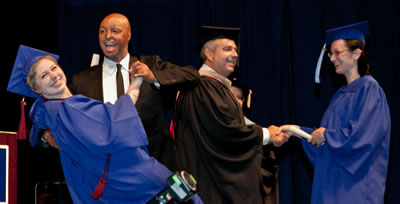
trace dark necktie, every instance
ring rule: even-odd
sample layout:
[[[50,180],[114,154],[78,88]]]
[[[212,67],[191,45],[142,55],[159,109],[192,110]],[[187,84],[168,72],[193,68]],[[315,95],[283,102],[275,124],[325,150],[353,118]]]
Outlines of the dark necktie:
[[[124,95],[124,86],[123,79],[122,75],[121,70],[122,65],[120,64],[115,65],[117,66],[116,82],[117,88],[117,96],[118,98],[123,95]]]

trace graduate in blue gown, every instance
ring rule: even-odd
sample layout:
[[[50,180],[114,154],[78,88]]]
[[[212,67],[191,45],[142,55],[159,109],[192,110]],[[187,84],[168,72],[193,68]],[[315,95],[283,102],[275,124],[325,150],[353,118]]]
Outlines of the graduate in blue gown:
[[[66,85],[66,77],[54,58],[58,57],[42,51],[27,47],[21,45],[13,70],[7,90],[23,95],[38,98],[31,108],[30,115],[34,125],[31,130],[31,142],[34,146],[37,142],[39,129],[50,129],[58,146],[62,149],[60,155],[64,174],[72,200],[76,203],[145,203],[163,189],[166,185],[166,180],[172,173],[165,167],[149,156],[146,148],[148,141],[144,129],[134,105],[137,99],[142,79],[131,77],[131,83],[126,94],[120,97],[115,105],[94,100],[80,95],[72,96]],[[192,200],[196,203],[202,203],[196,195]]]
[[[384,92],[375,79],[370,75],[369,64],[366,56],[364,35],[368,30],[367,22],[360,23],[327,31],[327,42],[331,44],[328,55],[335,68],[336,73],[346,76],[347,84],[339,89],[333,96],[329,105],[323,116],[319,128],[315,130],[304,127],[300,127],[311,134],[311,138],[307,140],[302,140],[303,147],[314,168],[311,203],[315,204],[342,203],[351,203],[355,204],[368,203],[375,204],[384,203],[384,196],[389,155],[391,120],[388,106]],[[290,134],[294,134],[288,130],[291,125],[285,125],[280,128]]]

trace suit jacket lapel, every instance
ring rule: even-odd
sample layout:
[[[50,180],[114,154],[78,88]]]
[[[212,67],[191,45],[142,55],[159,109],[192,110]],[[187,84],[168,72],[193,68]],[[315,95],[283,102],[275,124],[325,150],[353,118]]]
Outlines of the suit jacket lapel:
[[[130,56],[129,65],[130,66],[135,62],[139,59],[138,58],[134,56]]]
[[[103,91],[102,72],[102,64],[104,63],[100,63],[100,64],[93,67],[93,75],[94,75],[92,79],[88,79],[93,83],[91,83],[94,91],[95,97],[97,99],[101,101],[104,101]]]

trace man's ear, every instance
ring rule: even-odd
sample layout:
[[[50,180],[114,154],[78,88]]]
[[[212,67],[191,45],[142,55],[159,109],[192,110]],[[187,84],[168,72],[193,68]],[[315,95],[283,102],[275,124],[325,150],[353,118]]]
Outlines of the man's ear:
[[[212,61],[214,52],[213,51],[213,50],[209,48],[205,48],[205,52],[204,53],[208,61]]]
[[[128,34],[129,38],[128,36],[128,41],[130,41],[132,36],[131,32],[129,32]]]

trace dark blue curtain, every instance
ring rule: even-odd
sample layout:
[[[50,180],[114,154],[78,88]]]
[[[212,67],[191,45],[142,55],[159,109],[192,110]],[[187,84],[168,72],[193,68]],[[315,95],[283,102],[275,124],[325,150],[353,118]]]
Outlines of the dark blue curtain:
[[[395,81],[400,80],[399,19],[399,1],[348,0],[330,1],[310,0],[296,1],[292,0],[276,1],[270,0],[248,1],[229,0],[223,1],[208,0],[118,1],[88,1],[86,2],[69,0],[60,2],[59,44],[64,67],[70,74],[78,71],[89,63],[90,53],[98,51],[97,32],[99,23],[104,16],[112,12],[120,12],[126,15],[132,22],[133,39],[131,41],[130,52],[134,54],[158,54],[163,58],[178,64],[189,64],[200,67],[199,50],[200,39],[197,35],[200,25],[209,25],[241,28],[240,66],[239,71],[241,79],[253,90],[252,119],[262,125],[294,123],[317,128],[321,117],[340,81],[335,78],[328,59],[324,60],[321,86],[313,83],[315,66],[324,41],[324,30],[366,20],[370,22],[371,32],[369,48],[373,75],[381,84],[387,95],[392,115],[392,144],[387,193],[387,203],[394,203],[395,191],[399,192],[399,176],[393,173],[399,170],[399,164],[393,161],[399,161],[399,126],[399,108],[394,104],[399,104],[399,87]],[[280,181],[281,203],[308,203],[310,195],[312,168],[304,154],[298,141],[294,140],[282,147]]]
[[[164,59],[180,65],[200,66],[199,52],[200,40],[198,32],[201,25],[232,27],[240,27],[240,66],[238,71],[241,79],[253,90],[251,119],[264,126],[292,123],[313,127],[317,127],[323,113],[336,89],[341,85],[342,81],[336,77],[328,59],[324,59],[321,74],[322,83],[318,85],[314,83],[314,71],[324,40],[324,31],[333,28],[361,21],[368,20],[371,30],[368,46],[373,75],[385,91],[390,107],[392,123],[392,134],[386,196],[386,203],[398,203],[400,188],[400,140],[400,108],[400,87],[397,83],[400,79],[400,4],[398,0],[283,0],[279,1],[267,0],[242,1],[236,0],[60,0],[48,5],[52,9],[46,9],[39,3],[24,4],[22,11],[19,3],[13,3],[14,16],[24,20],[13,19],[5,33],[13,33],[7,36],[14,40],[6,57],[6,70],[2,69],[1,94],[9,99],[3,106],[18,112],[20,97],[4,92],[19,43],[60,54],[60,63],[69,78],[75,73],[89,66],[92,53],[99,53],[98,38],[98,27],[102,19],[109,13],[116,12],[122,13],[130,19],[132,27],[132,38],[129,52],[134,55],[145,54],[158,54]],[[292,139],[280,149],[280,182],[281,204],[309,203],[313,168],[309,163],[298,140]],[[18,116],[0,125],[4,130],[16,130],[18,126]]]

